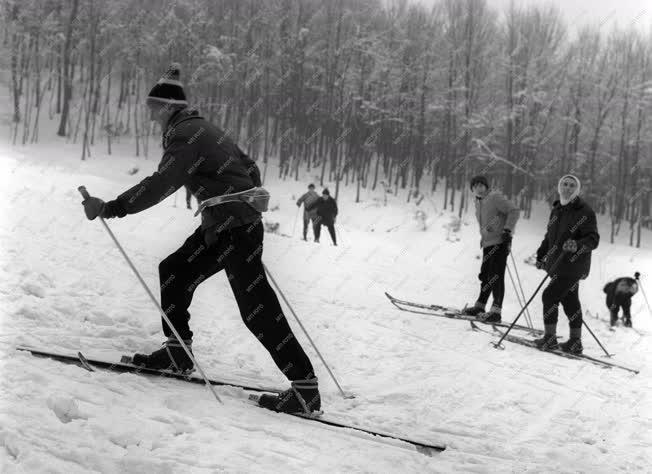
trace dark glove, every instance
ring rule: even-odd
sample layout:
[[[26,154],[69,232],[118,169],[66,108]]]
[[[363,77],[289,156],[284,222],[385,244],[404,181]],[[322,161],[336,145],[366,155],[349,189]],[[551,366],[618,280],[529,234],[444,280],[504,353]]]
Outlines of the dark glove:
[[[545,264],[542,260],[537,260],[535,264],[535,267],[538,269],[543,269]]]
[[[119,199],[106,202],[96,197],[91,197],[82,202],[86,215],[89,220],[92,220],[99,216],[105,219],[118,217],[123,218],[127,213]]]
[[[103,214],[106,208],[106,203],[102,199],[95,197],[90,197],[82,202],[86,216],[89,220],[93,220],[99,216],[104,217]]]
[[[563,251],[568,252],[574,253],[578,251],[578,246],[577,241],[572,239],[567,239],[564,243],[562,247]]]

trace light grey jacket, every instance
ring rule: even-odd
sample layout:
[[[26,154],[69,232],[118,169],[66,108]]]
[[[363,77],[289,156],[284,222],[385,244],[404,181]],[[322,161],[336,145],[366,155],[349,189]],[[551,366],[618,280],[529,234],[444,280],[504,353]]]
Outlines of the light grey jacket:
[[[488,195],[481,199],[476,198],[475,203],[476,217],[480,225],[481,239],[481,246],[483,248],[501,243],[503,230],[508,229],[513,232],[516,224],[519,218],[519,209],[509,200],[500,193],[496,191],[491,191]]]
[[[319,194],[317,192],[309,190],[300,197],[297,201],[297,206],[301,206],[303,202],[304,208],[304,219],[313,218],[313,219],[317,216],[316,209],[309,210],[312,204],[316,202],[319,198]]]

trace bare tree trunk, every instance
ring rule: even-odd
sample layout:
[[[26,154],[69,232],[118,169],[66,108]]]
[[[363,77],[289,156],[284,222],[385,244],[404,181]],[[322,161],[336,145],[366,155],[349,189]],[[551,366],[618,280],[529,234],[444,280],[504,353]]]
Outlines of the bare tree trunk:
[[[14,128],[12,143],[15,144],[18,125],[21,119],[20,106],[20,99],[21,93],[19,79],[19,68],[18,64],[22,40],[21,42],[18,33],[18,15],[19,11],[18,7],[19,3],[16,1],[11,9],[12,32],[11,47],[11,66],[12,89],[13,103],[14,107],[12,120]]]
[[[36,114],[33,127],[31,143],[36,143],[38,139],[39,122],[42,103],[42,96],[46,88],[41,89],[41,75],[40,52],[40,37],[38,29],[36,32],[35,57],[36,78],[35,91],[35,98]]]
[[[136,157],[140,156],[141,137],[141,133],[140,126],[138,121],[138,117],[140,100],[139,93],[140,95],[140,89],[141,73],[137,66],[134,74],[135,88],[134,111],[134,127],[136,140]]]
[[[107,78],[107,86],[105,98],[104,111],[104,117],[102,123],[102,128],[106,131],[107,141],[107,151],[108,155],[111,155],[111,146],[112,136],[114,132],[114,126],[110,120],[111,115],[110,110],[109,102],[111,89],[112,64],[113,63],[109,62]]]
[[[92,103],[95,96],[95,72],[96,36],[97,26],[94,9],[94,0],[90,0],[89,9],[89,32],[90,38],[89,61],[90,70],[87,79],[87,88],[88,92],[87,99],[85,103],[85,120],[83,138],[81,159],[85,161],[87,150],[90,157],[90,138],[89,134],[90,116],[93,110]]]
[[[57,135],[62,136],[66,136],[66,125],[68,121],[68,117],[70,108],[70,101],[72,94],[72,82],[70,60],[72,45],[73,25],[77,15],[79,0],[72,0],[72,5],[70,15],[67,26],[66,33],[63,56],[63,105],[60,123]]]

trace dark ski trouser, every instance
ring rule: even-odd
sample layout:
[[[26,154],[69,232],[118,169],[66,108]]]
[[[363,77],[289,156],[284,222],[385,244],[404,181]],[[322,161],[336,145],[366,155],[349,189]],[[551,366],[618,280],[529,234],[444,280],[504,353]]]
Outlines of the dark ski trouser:
[[[309,226],[312,220],[313,228],[313,234],[316,235],[315,226],[316,228],[315,220],[313,217],[308,214],[304,213],[303,220],[303,239],[306,240],[307,238],[307,234]]]
[[[542,298],[544,314],[544,325],[556,325],[558,320],[558,308],[560,302],[562,304],[564,311],[568,318],[570,328],[582,328],[582,311],[579,299],[579,280],[574,278],[557,277],[552,279],[542,294]]]
[[[620,297],[616,296],[612,297],[607,296],[606,300],[606,304],[610,311],[611,319],[612,323],[617,321],[620,308],[622,308],[623,312],[623,321],[631,321],[631,315],[630,311],[631,307],[631,297],[623,296],[625,297]]]
[[[501,309],[505,292],[504,278],[509,250],[507,245],[502,243],[483,248],[483,258],[480,273],[478,276],[481,282],[481,287],[480,294],[477,301],[485,305],[488,300],[490,295],[493,295],[493,301],[492,305]]]
[[[206,246],[200,227],[186,240],[182,246],[159,264],[159,272],[161,288],[161,306],[183,339],[192,339],[193,334],[189,326],[190,315],[188,311],[195,289],[200,283],[221,270],[225,269],[243,321],[252,334],[263,344],[280,370],[291,380],[308,379],[314,377],[312,364],[290,328],[274,291],[268,282],[262,262],[263,238],[263,223],[259,222],[223,231],[214,245]],[[172,333],[166,323],[162,321],[164,334],[169,337]]]
[[[321,225],[326,226],[330,235],[333,244],[337,245],[334,223],[324,223],[323,221],[319,221],[315,223],[314,231],[315,235],[315,240],[319,241],[321,232]]]

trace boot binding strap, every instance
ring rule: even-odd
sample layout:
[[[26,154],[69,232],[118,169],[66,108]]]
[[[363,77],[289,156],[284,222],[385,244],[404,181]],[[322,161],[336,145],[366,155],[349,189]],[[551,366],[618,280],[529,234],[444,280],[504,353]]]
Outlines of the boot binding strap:
[[[317,377],[311,379],[291,381],[291,389],[296,397],[299,401],[306,415],[310,415],[312,412],[308,407],[306,402],[302,395],[300,394],[299,389],[317,389]]]

